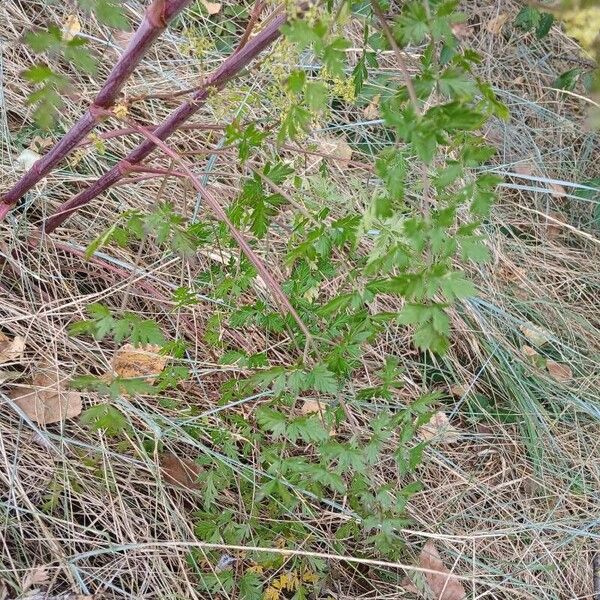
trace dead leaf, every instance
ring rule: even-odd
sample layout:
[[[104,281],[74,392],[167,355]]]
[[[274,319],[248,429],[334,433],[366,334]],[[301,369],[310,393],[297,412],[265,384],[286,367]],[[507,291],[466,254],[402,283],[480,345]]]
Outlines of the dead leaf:
[[[465,385],[456,383],[450,386],[450,390],[451,394],[455,397],[461,397],[465,396],[469,388]]]
[[[124,378],[137,378],[144,377],[149,382],[163,371],[169,358],[159,353],[161,346],[149,344],[137,348],[130,344],[126,344],[116,351],[111,363],[113,373],[119,377]]]
[[[32,386],[23,386],[12,391],[9,395],[17,405],[30,418],[41,425],[45,425],[62,421],[79,415],[82,410],[82,401],[79,392],[66,389],[65,380],[53,366],[45,366],[32,376]]]
[[[77,15],[73,14],[68,16],[63,26],[63,39],[66,41],[71,41],[81,30],[81,24]]]
[[[491,33],[495,35],[499,35],[503,27],[509,19],[508,13],[500,13],[495,17],[487,22],[485,28]]]
[[[521,348],[521,352],[528,362],[536,367],[543,369],[546,365],[546,359],[542,356],[533,348],[527,345],[523,345]]]
[[[308,399],[310,400],[305,400],[300,409],[300,414],[305,415],[324,412],[326,407],[323,403],[318,401]]]
[[[553,182],[552,182],[548,185],[550,185],[550,190],[553,195],[557,197],[565,197],[567,194],[565,188],[561,185],[557,183]]]
[[[363,113],[364,117],[370,120],[378,118],[379,114],[380,94],[376,94],[372,99],[368,105],[364,108]]]
[[[535,346],[542,346],[549,342],[551,337],[550,333],[540,328],[532,326],[521,326],[520,329],[524,336]]]
[[[210,16],[217,14],[221,11],[222,5],[221,3],[210,2],[206,0],[202,0],[202,4],[203,4],[207,12]]]
[[[433,415],[429,422],[421,427],[419,431],[422,437],[426,440],[436,439],[443,443],[452,443],[457,442],[460,438],[460,431],[451,425],[447,416],[444,412],[440,411]]]
[[[11,341],[7,336],[0,332],[0,364],[3,364],[13,362],[18,362],[22,359],[25,348],[25,342],[24,338],[20,336],[15,336]]]
[[[572,379],[573,374],[571,369],[568,365],[561,363],[548,359],[546,362],[546,367],[551,377],[557,381],[562,382],[566,382]]]
[[[22,584],[22,588],[24,591],[37,586],[47,584],[49,580],[49,576],[48,572],[47,567],[43,566],[39,566],[31,569],[25,577]]]
[[[38,152],[46,149],[54,145],[53,139],[49,137],[44,138],[36,134],[29,145],[29,149],[35,151],[33,152]]]
[[[531,358],[539,355],[536,350],[527,345],[524,345],[521,347],[521,351],[524,356],[528,358]]]
[[[19,167],[24,170],[28,171],[41,157],[41,155],[34,151],[30,149],[24,149],[21,153],[16,160]]]
[[[160,456],[159,460],[162,473],[167,482],[177,486],[192,490],[196,490],[200,489],[200,485],[198,481],[198,476],[202,471],[201,467],[192,460],[179,457],[172,453],[167,453]]]
[[[430,540],[424,546],[419,556],[419,565],[421,568],[428,569],[436,573],[429,572],[425,574],[424,578],[431,591],[432,598],[436,600],[463,600],[466,596],[466,592],[461,582],[453,577],[450,571],[444,564],[441,559],[434,542]]]
[[[451,27],[453,35],[460,40],[464,40],[468,39],[473,36],[473,30],[467,25],[463,23],[456,23]]]
[[[319,143],[320,149],[324,156],[335,159],[335,164],[340,168],[345,168],[351,159],[353,151],[349,144],[344,140],[340,138],[329,139],[321,140],[320,145]]]
[[[555,211],[551,211],[546,216],[546,232],[548,239],[555,239],[560,236],[563,230],[563,226],[565,223],[564,216],[560,213]]]
[[[532,176],[534,169],[532,164],[528,162],[523,162],[514,166],[513,169],[514,173],[528,176]]]
[[[401,582],[401,586],[407,591],[412,593],[419,594],[420,592],[419,588],[407,577],[405,577]]]

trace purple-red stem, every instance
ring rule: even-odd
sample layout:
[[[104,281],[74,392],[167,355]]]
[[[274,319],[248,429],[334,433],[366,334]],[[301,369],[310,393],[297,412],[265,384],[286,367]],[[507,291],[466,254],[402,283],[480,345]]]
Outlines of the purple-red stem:
[[[161,124],[152,131],[153,136],[162,141],[166,139],[182,126],[205,102],[212,91],[221,89],[267,47],[280,36],[280,29],[287,19],[285,12],[279,12],[264,29],[230,57],[212,74],[206,80],[190,101],[183,104],[177,109]],[[61,205],[57,211],[43,225],[45,233],[51,233],[59,226],[74,212],[114,185],[131,171],[131,165],[137,165],[151,154],[157,145],[150,139],[146,139],[124,159],[85,190]]]
[[[49,152],[39,159],[25,175],[9,190],[3,196],[0,205],[0,221],[4,218],[14,204],[76,148],[81,141],[91,132],[103,115],[103,111],[111,107],[117,98],[124,84],[138,65],[150,47],[160,35],[171,20],[189,4],[192,0],[153,0],[152,4],[147,8],[143,21],[131,39],[126,49],[109,75],[104,85],[87,111],[60,141]]]
[[[227,226],[231,235],[247,258],[255,267],[258,273],[271,291],[281,308],[288,311],[295,320],[306,337],[307,343],[311,340],[311,335],[308,329],[301,319],[279,284],[268,269],[254,251],[244,236],[235,226],[219,202],[192,171],[187,162],[155,134],[149,131],[145,127],[137,126],[134,122],[134,127],[165,154],[181,165],[182,172],[191,182],[202,198],[215,214],[218,219]]]

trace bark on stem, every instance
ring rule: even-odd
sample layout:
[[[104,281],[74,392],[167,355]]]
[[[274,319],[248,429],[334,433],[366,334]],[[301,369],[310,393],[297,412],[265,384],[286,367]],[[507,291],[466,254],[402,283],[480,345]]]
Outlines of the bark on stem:
[[[161,34],[171,20],[189,4],[192,0],[154,0],[147,10],[142,22],[123,53],[109,75],[104,85],[87,111],[69,131],[49,152],[39,159],[25,175],[9,190],[3,196],[0,205],[0,221],[4,218],[14,204],[28,191],[33,187],[77,147],[80,142],[88,135],[103,116],[103,110],[110,108],[117,98],[124,84],[138,65],[150,47]]]
[[[280,36],[280,29],[287,19],[285,12],[279,12],[266,27],[238,51],[233,54],[213,73],[209,76],[190,101],[183,104],[177,109],[161,124],[151,131],[153,135],[162,142],[181,127],[205,102],[212,91],[220,90],[266,48]],[[124,159],[85,190],[60,206],[56,213],[45,222],[43,228],[46,233],[51,233],[59,226],[74,212],[114,185],[130,171],[130,166],[138,164],[149,156],[156,147],[154,141],[146,139]]]

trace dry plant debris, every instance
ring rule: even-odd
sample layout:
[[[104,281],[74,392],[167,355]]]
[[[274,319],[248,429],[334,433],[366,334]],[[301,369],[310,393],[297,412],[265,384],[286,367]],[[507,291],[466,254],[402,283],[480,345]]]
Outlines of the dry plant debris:
[[[41,425],[46,425],[63,421],[78,416],[82,410],[82,398],[79,392],[67,389],[68,377],[60,374],[57,366],[45,363],[37,367],[32,378],[32,384],[20,386],[10,392],[10,396],[17,406],[23,410],[29,418]]]
[[[111,362],[111,366],[113,374],[121,378],[142,378],[150,382],[163,371],[168,361],[168,356],[160,354],[160,346],[148,344],[139,347],[135,347],[131,344],[125,344],[116,351]]]
[[[467,596],[465,589],[460,580],[453,577],[452,573],[443,562],[440,556],[434,541],[430,539],[424,546],[419,555],[419,567],[435,572],[425,572],[423,578],[428,589],[425,594],[411,581],[407,579],[403,582],[404,587],[408,590],[433,600],[464,600]]]
[[[185,458],[181,458],[173,453],[165,453],[160,456],[160,464],[161,470],[166,482],[190,490],[199,490],[200,486],[198,480],[198,476],[202,471],[200,467],[192,460]]]
[[[596,548],[600,479],[598,402],[600,337],[596,291],[600,288],[595,201],[581,186],[600,177],[597,136],[586,129],[581,99],[551,90],[556,76],[569,68],[585,67],[578,47],[556,28],[542,43],[512,26],[521,2],[467,2],[469,41],[482,56],[481,74],[501,91],[513,114],[510,123],[494,125],[487,138],[499,151],[490,169],[504,177],[501,198],[486,226],[495,267],[475,269],[482,302],[466,302],[452,318],[458,332],[445,359],[432,363],[414,351],[405,334],[395,332],[370,349],[362,384],[372,386],[372,365],[388,355],[398,356],[407,386],[388,403],[394,409],[411,400],[426,384],[455,393],[438,410],[446,416],[458,408],[461,442],[434,445],[422,470],[423,489],[411,502],[407,549],[418,554],[425,540],[420,530],[447,538],[466,541],[455,565],[445,552],[442,562],[434,547],[416,565],[435,565],[440,586],[425,579],[430,595],[469,591],[447,573],[479,576],[478,592],[496,600],[588,598],[593,594],[591,560]],[[162,320],[173,339],[186,337],[197,377],[171,395],[172,404],[132,396],[118,406],[146,437],[127,449],[98,432],[87,431],[75,418],[63,421],[59,445],[51,427],[36,438],[6,400],[0,400],[0,539],[11,561],[0,567],[0,593],[13,600],[22,592],[14,587],[34,565],[52,565],[58,574],[51,589],[37,592],[36,600],[75,598],[71,572],[59,560],[57,541],[67,557],[125,544],[131,549],[70,562],[76,575],[100,599],[112,587],[133,590],[128,597],[219,597],[196,590],[186,548],[175,544],[196,538],[193,519],[182,494],[166,493],[171,484],[197,493],[197,464],[184,456],[205,456],[218,434],[239,434],[220,418],[227,413],[250,420],[257,403],[225,408],[219,405],[220,385],[233,368],[218,364],[203,339],[219,309],[210,295],[178,318],[138,283],[151,285],[167,298],[176,287],[195,287],[198,273],[214,271],[227,248],[215,248],[188,261],[172,258],[150,242],[139,258],[135,249],[113,245],[104,250],[105,262],[83,261],[59,247],[84,248],[124,210],[143,210],[166,193],[181,213],[192,214],[196,201],[184,183],[154,179],[120,187],[79,213],[41,254],[26,250],[23,224],[53,210],[133,148],[131,137],[103,138],[104,154],[90,147],[76,167],[63,166],[40,183],[11,219],[0,225],[3,240],[0,290],[1,362],[33,369],[34,357],[56,347],[58,377],[45,382],[55,409],[61,409],[68,373],[102,373],[119,350],[110,344],[68,337],[65,329],[92,299]],[[24,167],[15,163],[27,148],[23,161],[30,165],[52,140],[32,127],[20,74],[28,65],[19,49],[22,33],[46,21],[65,26],[73,11],[71,3],[6,0],[0,4],[4,39],[1,90],[6,110],[0,114],[0,177],[11,184]],[[369,161],[369,147],[383,142],[374,118],[381,100],[375,95],[353,114],[344,107],[332,109],[331,122],[306,140],[311,149],[346,132],[352,154],[339,170],[332,156],[318,162],[333,163],[326,182],[312,169],[310,184],[293,198],[298,202],[323,203],[334,213],[347,202],[363,205],[375,190],[373,172],[359,166]],[[206,15],[182,18],[182,29],[165,36],[129,82],[124,98],[177,91],[197,85],[199,75],[221,63],[223,55]],[[206,176],[226,206],[236,198],[245,172],[237,167],[220,131],[182,133],[174,142],[182,154],[218,147]],[[356,570],[330,565],[339,600],[404,597],[395,569]],[[303,517],[320,549],[333,548],[335,529],[353,520],[349,509],[335,497],[327,507],[298,491]],[[280,65],[255,71],[230,92],[249,120],[259,122],[277,108],[267,92]],[[290,360],[277,338],[253,330],[243,336],[233,328],[223,332],[220,342],[253,353],[267,352],[285,364]],[[82,12],[79,23],[100,55],[118,56],[132,34],[107,31]],[[74,123],[107,71],[103,63],[97,77],[76,79],[77,95],[65,96],[64,121]],[[162,120],[176,104],[169,99],[134,103],[132,113],[147,124]],[[534,354],[555,357],[564,386],[553,379],[552,368],[521,370],[526,343]],[[257,453],[232,458],[239,481],[265,469]],[[159,372],[158,357],[144,355],[142,367],[131,355],[122,365],[145,379]],[[199,114],[197,123],[229,124],[234,117],[210,102]],[[154,462],[140,460],[142,442],[156,442],[157,427],[162,435],[158,479]],[[273,265],[282,265],[289,232],[268,239],[268,257]],[[353,403],[347,401],[359,425],[374,417],[373,407]],[[287,160],[314,165],[314,154],[287,152]],[[389,484],[394,460],[391,455],[379,472],[382,485]],[[382,52],[381,75],[396,76],[389,53]],[[237,496],[232,503],[232,521],[247,522]],[[221,3],[215,16],[231,26],[235,20]],[[191,439],[186,428],[200,421],[203,435]],[[127,2],[131,15],[142,14],[145,2]],[[33,388],[29,370],[16,383]],[[555,230],[547,214],[570,225]],[[510,591],[493,590],[500,576]],[[48,422],[36,400],[29,405]],[[258,88],[260,102],[245,102]],[[314,416],[316,404],[298,407]],[[215,568],[219,558],[202,563]],[[199,172],[209,162],[198,159]]]
[[[461,432],[451,424],[447,415],[441,411],[436,412],[428,423],[420,428],[420,433],[423,438],[427,440],[434,440],[442,444],[451,444],[460,440]]]
[[[23,356],[25,349],[25,339],[22,337],[17,335],[11,339],[4,334],[0,332],[0,366],[7,363],[20,362]]]

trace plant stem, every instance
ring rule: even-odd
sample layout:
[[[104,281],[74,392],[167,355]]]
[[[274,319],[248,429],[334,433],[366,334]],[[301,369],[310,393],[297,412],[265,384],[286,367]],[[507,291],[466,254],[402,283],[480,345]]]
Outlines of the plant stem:
[[[401,51],[388,24],[385,16],[377,0],[371,0],[372,8],[378,19],[386,37],[393,50],[396,61],[405,81],[410,101],[417,116],[421,117],[423,112],[420,106],[414,85]],[[422,168],[423,195],[421,208],[424,217],[428,222],[430,218],[430,200],[429,196],[431,187],[426,165],[424,164]],[[429,4],[425,1],[427,8]]]
[[[78,145],[94,128],[103,117],[103,111],[111,107],[117,98],[124,84],[138,65],[150,47],[161,34],[171,20],[189,4],[192,0],[154,0],[146,12],[142,22],[123,53],[109,75],[104,85],[87,111],[59,142],[49,152],[39,159],[25,175],[9,190],[3,196],[0,205],[0,221],[4,218],[14,204],[72,152]]]
[[[416,91],[409,72],[399,47],[388,24],[384,14],[377,0],[371,0],[372,7],[378,19],[388,41],[393,50],[395,58],[404,78],[410,100],[417,115],[421,115],[421,111]]]
[[[205,103],[211,92],[222,88],[266,48],[280,36],[280,29],[287,19],[285,12],[279,12],[265,28],[238,51],[233,54],[212,74],[206,80],[190,101],[183,104],[177,109],[160,125],[152,131],[153,136],[162,141],[166,139],[181,127]],[[51,233],[59,226],[74,212],[114,185],[130,171],[132,165],[137,165],[151,154],[157,145],[151,139],[144,141],[125,158],[88,188],[60,206],[56,213],[44,223],[44,232]],[[145,129],[143,134],[147,136],[149,132]]]
[[[178,154],[163,141],[139,125],[138,132],[146,136],[168,156],[180,165],[182,171],[189,179],[197,191],[219,220],[227,226],[231,235],[247,258],[254,266],[261,277],[272,293],[276,301],[282,309],[290,313],[306,337],[307,347],[312,339],[312,335],[267,267],[254,251],[244,236],[234,225],[227,214],[218,201],[193,172],[185,159]]]

